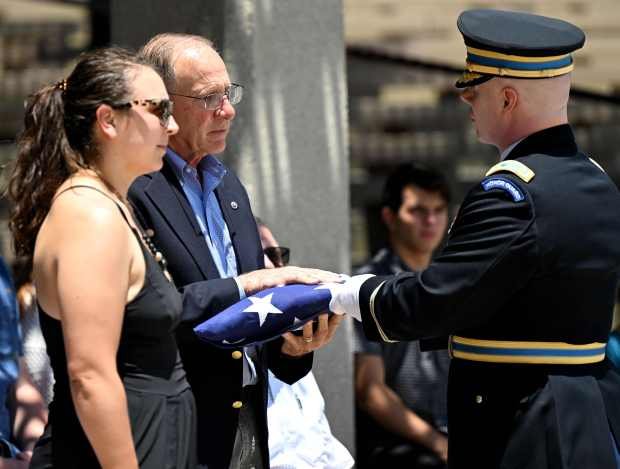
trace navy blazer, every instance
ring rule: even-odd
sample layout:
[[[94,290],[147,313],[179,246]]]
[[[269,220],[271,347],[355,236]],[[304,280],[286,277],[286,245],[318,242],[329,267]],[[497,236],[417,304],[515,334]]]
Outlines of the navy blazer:
[[[169,272],[182,293],[184,307],[181,325],[177,328],[177,340],[187,376],[196,400],[198,419],[198,463],[207,465],[211,469],[228,468],[234,443],[239,411],[232,406],[233,402],[241,400],[242,379],[242,361],[237,350],[224,350],[200,342],[191,330],[194,326],[239,300],[239,291],[234,279],[220,277],[190,205],[169,163],[165,160],[161,171],[140,177],[130,186],[129,197],[139,221],[143,227],[154,231],[153,242],[166,258]],[[228,227],[237,261],[238,273],[242,273],[264,268],[262,247],[247,193],[235,174],[229,169],[215,192]],[[280,353],[282,338],[260,348],[256,365],[264,404],[258,412],[262,436],[262,452],[268,462],[266,406],[267,402],[267,368],[271,369],[278,378],[288,383],[293,383],[305,375],[312,367],[312,354],[299,358],[288,357]]]

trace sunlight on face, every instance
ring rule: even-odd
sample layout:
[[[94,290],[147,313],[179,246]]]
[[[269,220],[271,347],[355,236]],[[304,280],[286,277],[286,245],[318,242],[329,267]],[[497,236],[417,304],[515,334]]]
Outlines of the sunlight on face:
[[[173,95],[175,106],[174,114],[180,126],[180,131],[171,141],[171,147],[185,159],[191,159],[209,154],[219,154],[226,148],[226,141],[231,123],[235,116],[235,108],[224,98],[220,107],[216,109],[206,110],[202,100]],[[196,97],[203,97],[215,92],[221,92],[230,85],[230,79],[224,63],[216,51],[206,46],[196,46],[183,51],[175,65],[175,70],[177,81],[174,92]]]

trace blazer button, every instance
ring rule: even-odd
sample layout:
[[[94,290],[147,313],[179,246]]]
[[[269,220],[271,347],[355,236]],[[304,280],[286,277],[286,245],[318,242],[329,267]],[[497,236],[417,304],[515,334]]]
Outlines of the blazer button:
[[[244,404],[240,401],[235,401],[232,403],[232,407],[235,409],[240,409],[243,405]]]
[[[239,209],[238,208],[239,206],[237,202],[236,201],[232,201],[230,204],[233,210]]]
[[[242,352],[237,350],[236,350],[232,352],[232,358],[236,360],[242,358]]]

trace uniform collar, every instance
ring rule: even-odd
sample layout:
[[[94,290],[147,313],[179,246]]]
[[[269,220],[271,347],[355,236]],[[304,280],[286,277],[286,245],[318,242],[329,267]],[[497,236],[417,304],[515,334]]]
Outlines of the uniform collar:
[[[578,150],[572,130],[569,124],[564,124],[542,130],[526,137],[514,147],[506,157],[506,159],[514,159],[533,154],[544,154],[554,156],[572,156],[576,154]]]
[[[500,161],[504,161],[512,151],[523,139],[519,139],[506,148],[505,150],[501,152],[500,157]]]

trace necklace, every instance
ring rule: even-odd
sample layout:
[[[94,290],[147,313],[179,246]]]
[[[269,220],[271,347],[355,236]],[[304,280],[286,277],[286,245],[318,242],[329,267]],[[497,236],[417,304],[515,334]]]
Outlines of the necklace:
[[[171,277],[167,269],[167,262],[165,258],[161,252],[156,247],[153,241],[154,233],[153,229],[148,229],[141,233],[142,238],[150,252],[155,260],[159,265],[163,272],[170,281],[172,281]]]

